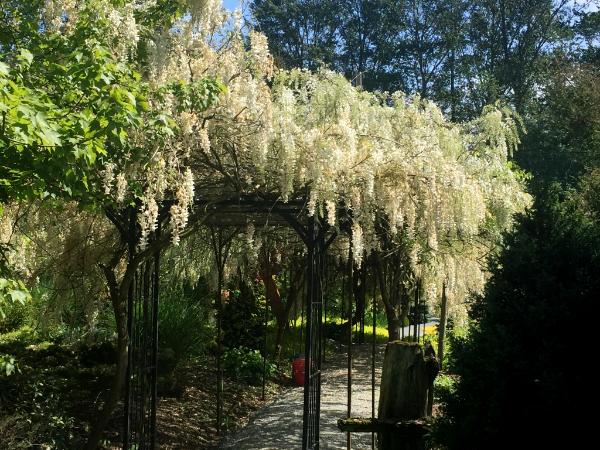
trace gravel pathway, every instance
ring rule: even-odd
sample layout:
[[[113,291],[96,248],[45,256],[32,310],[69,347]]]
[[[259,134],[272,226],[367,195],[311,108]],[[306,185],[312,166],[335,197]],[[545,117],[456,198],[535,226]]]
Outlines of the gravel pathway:
[[[289,450],[301,448],[303,401],[303,389],[298,387],[287,390],[273,402],[258,411],[247,426],[233,432],[224,438],[220,448],[225,449],[254,450]],[[321,406],[321,432],[320,436],[322,449],[346,449],[346,434],[337,430],[337,420],[346,416],[347,404],[347,358],[346,347],[340,347],[333,356],[326,360],[323,366]],[[352,416],[371,417],[371,345],[353,345],[353,369]],[[352,438],[352,450],[371,449],[371,433],[353,433]],[[375,407],[376,409],[379,396],[379,382],[383,359],[384,345],[377,346]]]

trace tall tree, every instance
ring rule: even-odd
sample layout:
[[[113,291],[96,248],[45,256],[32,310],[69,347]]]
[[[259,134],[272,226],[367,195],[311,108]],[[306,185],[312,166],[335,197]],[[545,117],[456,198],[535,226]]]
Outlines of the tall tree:
[[[331,1],[297,0],[254,0],[251,7],[258,29],[269,38],[269,46],[278,64],[285,68],[300,67],[315,69],[324,65],[340,72],[350,79],[355,79],[359,73],[363,73],[364,86],[369,89],[379,89],[386,90],[401,88],[400,78],[390,63],[393,58],[395,37],[401,28],[400,15],[396,13],[397,2],[389,0],[353,0]]]
[[[394,40],[402,25],[400,16],[394,13],[394,2],[387,0],[345,0],[340,3],[342,10],[338,18],[339,22],[339,39],[340,43],[339,52],[334,68],[345,74],[350,79],[356,79],[360,74],[360,79],[364,88],[371,90],[386,90],[397,89],[401,87],[400,78],[396,68],[392,67],[390,63],[394,46]]]
[[[470,91],[474,105],[487,104],[499,98],[503,98],[513,103],[519,112],[523,112],[533,97],[534,86],[540,73],[540,64],[542,57],[552,46],[569,33],[569,23],[572,18],[573,5],[567,0],[480,0],[472,3],[468,10],[469,22],[469,44],[471,48],[471,72],[473,79]]]
[[[600,72],[591,65],[579,63],[559,55],[552,61],[547,71],[547,80],[538,86],[539,91],[535,110],[531,107],[528,116],[528,134],[524,137],[522,150],[515,156],[520,165],[534,175],[534,187],[538,188],[557,182],[566,186],[575,186],[580,176],[600,166],[600,92],[597,88],[600,84]]]
[[[314,69],[318,68],[321,64],[332,65],[335,59],[339,28],[340,24],[338,20],[341,10],[341,3],[333,0],[257,0],[252,2],[251,10],[257,21],[257,29],[266,35],[269,39],[270,50],[276,61],[281,67],[288,68],[296,67]]]
[[[577,19],[573,27],[574,32],[577,40],[578,38],[581,49],[581,59],[600,68],[600,11],[582,11],[576,13]]]
[[[404,81],[405,89],[410,92],[416,92],[425,98],[429,97],[431,84],[435,76],[440,73],[446,60],[449,56],[450,51],[444,40],[444,32],[439,25],[441,19],[445,14],[447,8],[444,2],[431,2],[419,0],[405,0],[397,3],[396,9],[399,14],[404,27],[396,39],[396,47],[395,56],[396,64],[400,66],[404,75]]]

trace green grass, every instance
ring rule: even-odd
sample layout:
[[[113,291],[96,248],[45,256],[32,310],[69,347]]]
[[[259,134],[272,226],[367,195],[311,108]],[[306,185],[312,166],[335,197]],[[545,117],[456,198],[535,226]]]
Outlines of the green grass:
[[[381,326],[377,325],[375,329],[375,339],[376,343],[380,344],[387,343],[389,334],[386,326]],[[372,342],[373,334],[373,327],[365,325],[365,330],[364,334],[365,342],[369,343]],[[354,328],[353,331],[353,342],[357,342],[360,334],[358,329]]]
[[[291,359],[299,354],[304,352],[304,344],[305,334],[301,327],[301,321],[299,317],[296,321],[292,321],[291,325],[287,330],[284,336],[282,344],[281,361],[283,361]],[[276,329],[276,325],[274,321],[270,321],[268,325],[267,340],[268,354],[273,356],[275,343]],[[385,325],[377,325],[375,331],[376,343],[382,344],[388,341],[388,332]],[[368,343],[372,342],[373,330],[372,326],[365,325],[365,342]],[[346,321],[340,317],[327,317],[327,323],[330,324],[334,323],[339,325]],[[358,342],[359,332],[356,326],[353,330],[353,343]],[[331,345],[326,345],[326,356],[334,351]],[[324,336],[329,339],[328,335]],[[344,344],[347,342],[340,342]]]

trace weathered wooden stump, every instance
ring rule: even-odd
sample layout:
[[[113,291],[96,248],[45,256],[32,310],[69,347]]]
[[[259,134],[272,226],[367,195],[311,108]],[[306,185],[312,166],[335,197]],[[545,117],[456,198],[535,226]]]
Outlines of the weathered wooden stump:
[[[424,349],[418,343],[395,341],[387,344],[382,374],[378,418],[348,418],[338,420],[338,428],[345,432],[377,432],[379,450],[425,450],[425,438],[431,427],[431,412],[433,400],[433,382],[439,370],[439,365],[431,345],[427,343]]]
[[[425,349],[417,343],[395,341],[387,344],[382,373],[378,414],[378,420],[382,422],[389,421],[399,422],[423,419],[431,415],[431,410],[433,381],[437,375],[439,368],[433,348],[428,344]],[[424,442],[421,436],[417,435],[410,437],[406,433],[393,432],[378,432],[378,450],[424,450]]]

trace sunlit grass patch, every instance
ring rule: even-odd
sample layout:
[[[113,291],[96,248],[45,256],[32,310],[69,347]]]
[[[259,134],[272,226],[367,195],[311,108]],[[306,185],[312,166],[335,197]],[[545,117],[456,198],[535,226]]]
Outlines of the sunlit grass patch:
[[[388,341],[389,334],[388,333],[387,327],[383,326],[376,326],[375,331],[375,341],[378,343],[384,343]],[[372,342],[373,332],[373,327],[365,325],[364,333],[366,342]],[[357,342],[360,332],[354,328],[353,337],[354,342]]]
[[[424,329],[424,334],[427,335],[432,335],[437,334],[438,330],[438,326],[436,325],[426,325]]]

